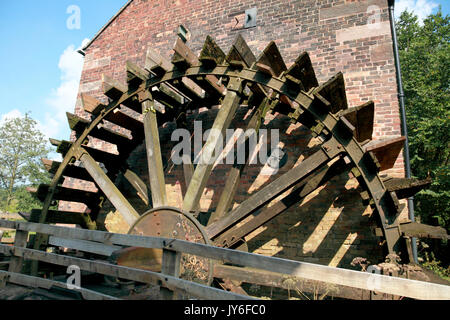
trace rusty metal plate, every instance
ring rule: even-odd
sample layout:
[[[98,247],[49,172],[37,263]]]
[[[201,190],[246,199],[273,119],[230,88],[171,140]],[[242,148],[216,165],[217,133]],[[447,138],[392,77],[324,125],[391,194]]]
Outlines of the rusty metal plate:
[[[130,229],[129,234],[135,235],[157,237],[177,239],[197,243],[210,244],[209,239],[207,238],[202,225],[191,215],[183,212],[178,209],[169,207],[164,207],[149,211],[140,218]],[[162,250],[155,249],[135,248],[129,248],[122,251],[115,261],[120,265],[127,266],[160,272],[162,261]],[[182,254],[180,278],[210,285],[212,281],[213,261],[210,259],[188,254]]]

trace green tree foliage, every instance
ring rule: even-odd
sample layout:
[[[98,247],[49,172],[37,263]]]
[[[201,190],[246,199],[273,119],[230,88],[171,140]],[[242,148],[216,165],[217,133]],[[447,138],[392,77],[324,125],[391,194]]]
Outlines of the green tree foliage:
[[[443,16],[440,8],[437,13],[431,15],[420,25],[416,16],[406,11],[402,13],[397,23],[400,57],[401,61],[406,99],[406,109],[410,139],[411,164],[413,175],[419,178],[426,178],[429,172],[434,180],[430,189],[422,192],[416,196],[416,212],[426,224],[437,220],[440,225],[450,230],[450,168],[449,164],[450,146],[450,112],[449,103],[450,99],[449,84],[450,70],[449,15]]]
[[[44,136],[37,128],[37,123],[27,113],[24,117],[6,119],[0,127],[0,207],[5,211],[15,211],[19,210],[28,211],[38,204],[37,200],[25,191],[27,186],[35,186],[49,181],[49,177],[42,164],[40,159],[47,156],[49,149],[45,141]]]

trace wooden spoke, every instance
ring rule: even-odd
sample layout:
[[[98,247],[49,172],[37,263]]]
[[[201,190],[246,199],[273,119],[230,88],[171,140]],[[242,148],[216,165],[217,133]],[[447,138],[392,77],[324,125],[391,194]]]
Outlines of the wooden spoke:
[[[263,207],[284,192],[315,171],[330,160],[330,158],[334,158],[339,152],[337,146],[335,145],[335,141],[331,140],[320,150],[305,160],[299,165],[286,173],[270,184],[253,195],[225,217],[221,220],[207,227],[206,231],[209,237],[212,239],[218,236],[218,235],[239,222],[257,210]],[[328,150],[327,152],[323,150]]]
[[[316,169],[315,173],[300,181],[290,193],[269,208],[266,208],[256,216],[244,224],[238,227],[234,227],[225,232],[215,239],[214,242],[219,246],[226,247],[230,247],[237,243],[238,241],[276,217],[294,205],[298,203],[307,196],[318,188],[326,183],[334,177],[348,169],[347,166],[343,160],[338,160],[332,164],[328,164]]]
[[[238,187],[242,173],[245,169],[247,167],[250,153],[246,151],[246,159],[245,164],[238,164],[235,158],[235,164],[231,169],[225,185],[225,187],[222,193],[216,210],[211,216],[208,223],[209,225],[221,219],[230,208]],[[262,121],[264,111],[270,103],[270,99],[265,99],[259,108],[257,108],[254,114],[248,123],[247,130],[252,130],[259,131]],[[249,137],[245,136],[244,146],[248,143]]]
[[[86,152],[81,154],[80,160],[83,164],[86,169],[94,179],[96,183],[106,196],[111,202],[114,206],[121,214],[126,222],[131,226],[140,216],[108,177],[94,159]]]
[[[240,92],[242,89],[242,82],[239,80],[233,80],[230,83],[228,92],[224,99],[221,107],[218,113],[212,128],[214,134],[210,134],[201,154],[204,161],[200,161],[195,170],[194,174],[190,183],[184,199],[183,208],[184,210],[189,211],[195,210],[196,206],[197,206],[210,175],[215,161],[219,155],[214,153],[218,142],[223,143],[218,139],[223,139],[223,134],[230,124],[234,116],[241,99]],[[216,133],[222,133],[220,135]]]
[[[142,106],[144,117],[144,126],[148,166],[151,192],[153,207],[158,207],[167,205],[166,187],[165,184],[164,169],[160,145],[159,133],[156,113],[153,107],[154,102],[151,97],[150,93],[148,93],[148,99],[142,102]]]

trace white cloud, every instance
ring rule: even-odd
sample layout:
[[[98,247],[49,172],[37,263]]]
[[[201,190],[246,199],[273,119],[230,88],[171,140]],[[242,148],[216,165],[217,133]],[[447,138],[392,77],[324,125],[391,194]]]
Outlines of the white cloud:
[[[83,57],[76,51],[88,43],[89,39],[84,39],[80,47],[76,48],[73,44],[66,48],[60,57],[58,65],[61,72],[61,83],[59,87],[53,90],[49,97],[45,100],[48,107],[45,113],[41,128],[44,134],[48,137],[68,140],[70,132],[67,125],[66,112],[74,112],[76,101],[83,64]]]
[[[431,0],[396,0],[395,5],[395,15],[398,19],[402,12],[406,10],[413,13],[418,16],[419,23],[422,23],[425,18],[432,13],[434,9],[439,5]]]

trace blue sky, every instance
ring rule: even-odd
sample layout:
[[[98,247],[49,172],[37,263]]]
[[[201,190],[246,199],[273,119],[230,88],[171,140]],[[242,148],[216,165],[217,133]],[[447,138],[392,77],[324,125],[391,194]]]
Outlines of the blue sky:
[[[76,52],[82,43],[93,37],[98,31],[127,1],[120,0],[0,0],[0,95],[2,99],[0,103],[0,123],[5,117],[18,116],[30,111],[32,117],[38,121],[41,130],[49,137],[68,140],[70,133],[65,116],[66,111],[73,112],[83,60],[82,56]],[[428,14],[437,10],[438,5],[442,5],[444,14],[450,13],[450,0],[397,0],[396,11],[398,13],[405,8],[412,10],[422,18]],[[68,28],[68,19],[72,26],[77,21],[72,19],[74,11],[67,13],[68,7],[76,5],[80,10],[80,28]]]

